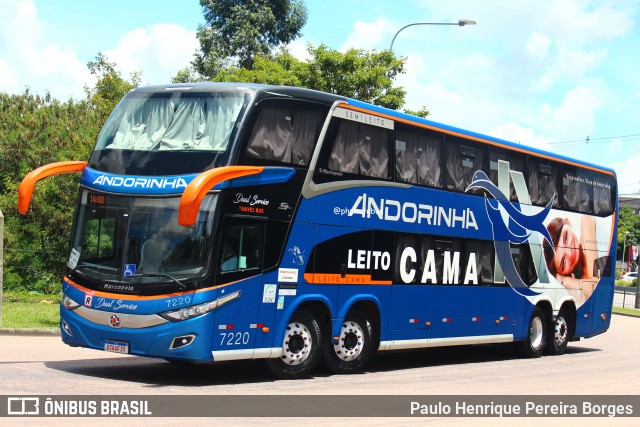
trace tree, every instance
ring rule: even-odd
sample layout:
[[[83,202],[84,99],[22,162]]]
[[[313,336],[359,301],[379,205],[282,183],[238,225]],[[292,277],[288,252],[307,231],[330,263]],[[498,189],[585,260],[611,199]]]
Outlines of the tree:
[[[640,215],[635,214],[632,207],[628,206],[620,206],[618,221],[618,228],[617,259],[622,259],[624,250],[625,258],[628,258],[628,249],[629,245],[640,245]],[[626,249],[623,249],[625,246],[626,241]]]
[[[52,178],[38,183],[28,214],[24,216],[17,214],[17,189],[21,180],[28,172],[42,165],[58,161],[87,159],[102,123],[97,119],[95,108],[86,101],[73,101],[61,102],[47,95],[43,97],[27,91],[20,95],[0,94],[0,183],[0,208],[6,216],[5,239],[5,289],[12,290],[26,289],[52,293],[59,289],[59,283],[67,253],[74,206],[77,200],[78,176],[65,175]]]
[[[349,97],[394,109],[400,108],[404,103],[405,91],[400,87],[393,87],[393,81],[396,76],[404,71],[404,59],[395,57],[391,51],[371,52],[359,49],[350,49],[343,54],[324,45],[317,47],[309,46],[308,51],[311,57],[307,62],[296,59],[284,49],[271,57],[259,56],[255,58],[254,66],[251,70],[241,67],[228,67],[221,70],[212,80],[217,81],[237,81],[298,86]]]
[[[399,74],[404,72],[404,60],[396,58],[392,51],[386,50],[380,52],[357,49],[349,49],[344,54],[329,48],[323,44],[316,48],[310,46],[308,50],[312,56],[305,74],[301,79],[304,86],[318,90],[342,95],[394,109],[398,109],[403,105],[406,92],[400,87],[393,87],[393,80]]]
[[[306,24],[307,12],[302,0],[200,0],[206,25],[200,26],[197,31],[200,47],[192,64],[197,72],[208,78],[213,77],[226,65],[232,65],[249,70],[253,69],[255,57],[259,55],[266,56],[274,49],[281,45],[290,43],[301,35],[301,28]],[[235,62],[229,63],[230,58],[235,58]]]
[[[139,86],[141,79],[141,72],[132,72],[131,81],[124,80],[116,69],[116,64],[108,61],[106,56],[99,52],[94,61],[90,61],[87,65],[91,73],[97,76],[98,80],[95,87],[90,89],[85,86],[85,91],[88,101],[97,108],[97,112],[105,120],[121,99],[131,90]]]
[[[57,292],[67,255],[74,208],[77,202],[79,174],[57,176],[39,182],[33,196],[29,212],[24,216],[17,214],[17,190],[21,180],[27,173],[40,166],[54,162],[87,159],[103,124],[119,100],[130,90],[139,84],[139,74],[134,73],[131,82],[122,79],[114,63],[110,63],[105,56],[99,53],[95,60],[88,64],[89,69],[99,77],[95,88],[86,88],[87,100],[62,102],[48,95],[42,96],[26,91],[20,95],[0,94],[0,192],[0,209],[5,215],[5,242],[4,285],[7,290],[34,290],[50,293]]]

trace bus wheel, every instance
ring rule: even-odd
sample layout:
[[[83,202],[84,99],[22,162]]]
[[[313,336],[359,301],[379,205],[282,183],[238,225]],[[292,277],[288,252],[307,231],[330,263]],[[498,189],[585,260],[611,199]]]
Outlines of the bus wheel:
[[[537,305],[532,312],[529,324],[527,337],[525,341],[519,342],[517,344],[518,351],[522,356],[531,358],[540,357],[545,347],[547,335],[547,323],[543,312]]]
[[[327,337],[323,346],[323,353],[325,362],[329,369],[335,373],[342,374],[346,374],[359,372],[365,365],[371,356],[372,350],[372,328],[371,324],[364,316],[357,312],[353,312],[348,315],[342,325],[338,341],[334,342],[331,337]]]
[[[551,326],[548,331],[546,346],[545,350],[547,354],[556,355],[562,355],[566,350],[569,340],[570,326],[568,317],[564,309],[561,309],[555,322]]]
[[[280,357],[267,360],[268,367],[275,376],[280,379],[295,379],[307,376],[314,370],[320,359],[321,332],[318,320],[307,311],[301,310],[294,314],[286,328],[282,343]]]

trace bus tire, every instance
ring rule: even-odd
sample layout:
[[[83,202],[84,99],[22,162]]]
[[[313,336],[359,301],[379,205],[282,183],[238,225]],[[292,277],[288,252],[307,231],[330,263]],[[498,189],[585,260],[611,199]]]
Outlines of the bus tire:
[[[286,328],[281,347],[281,354],[279,358],[267,359],[267,364],[271,372],[279,379],[296,379],[306,377],[310,375],[316,367],[321,358],[321,343],[322,336],[319,321],[310,313],[305,310],[299,310],[291,318]]]
[[[544,313],[540,308],[536,306],[534,308],[529,321],[527,336],[525,340],[517,343],[518,352],[523,356],[529,358],[536,358],[541,356],[544,350],[547,336],[547,322]]]
[[[570,337],[570,332],[571,328],[570,321],[565,309],[561,309],[556,319],[556,321],[551,324],[548,330],[545,352],[552,355],[562,355],[566,350]]]
[[[372,326],[365,316],[358,312],[352,312],[345,319],[341,327],[338,341],[334,342],[331,336],[325,337],[323,348],[323,354],[326,366],[333,372],[339,374],[348,374],[360,372],[364,367],[368,361],[372,353],[373,338],[372,340]]]

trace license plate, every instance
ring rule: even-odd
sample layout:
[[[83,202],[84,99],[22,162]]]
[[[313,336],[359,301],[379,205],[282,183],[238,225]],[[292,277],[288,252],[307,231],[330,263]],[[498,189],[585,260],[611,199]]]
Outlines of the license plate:
[[[112,341],[106,341],[104,346],[104,350],[107,351],[116,353],[127,354],[129,351],[128,343],[124,342]]]

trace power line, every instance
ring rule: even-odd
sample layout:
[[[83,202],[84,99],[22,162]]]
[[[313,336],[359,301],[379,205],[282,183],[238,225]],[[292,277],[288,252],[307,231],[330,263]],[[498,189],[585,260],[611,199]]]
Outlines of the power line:
[[[625,139],[625,141],[632,140],[640,139],[640,134],[629,134],[631,135],[626,135],[608,136],[592,138],[590,136],[586,136],[586,138],[561,141],[557,141],[549,142],[549,145],[556,145],[567,144],[567,146],[572,145],[607,142],[613,139]]]

